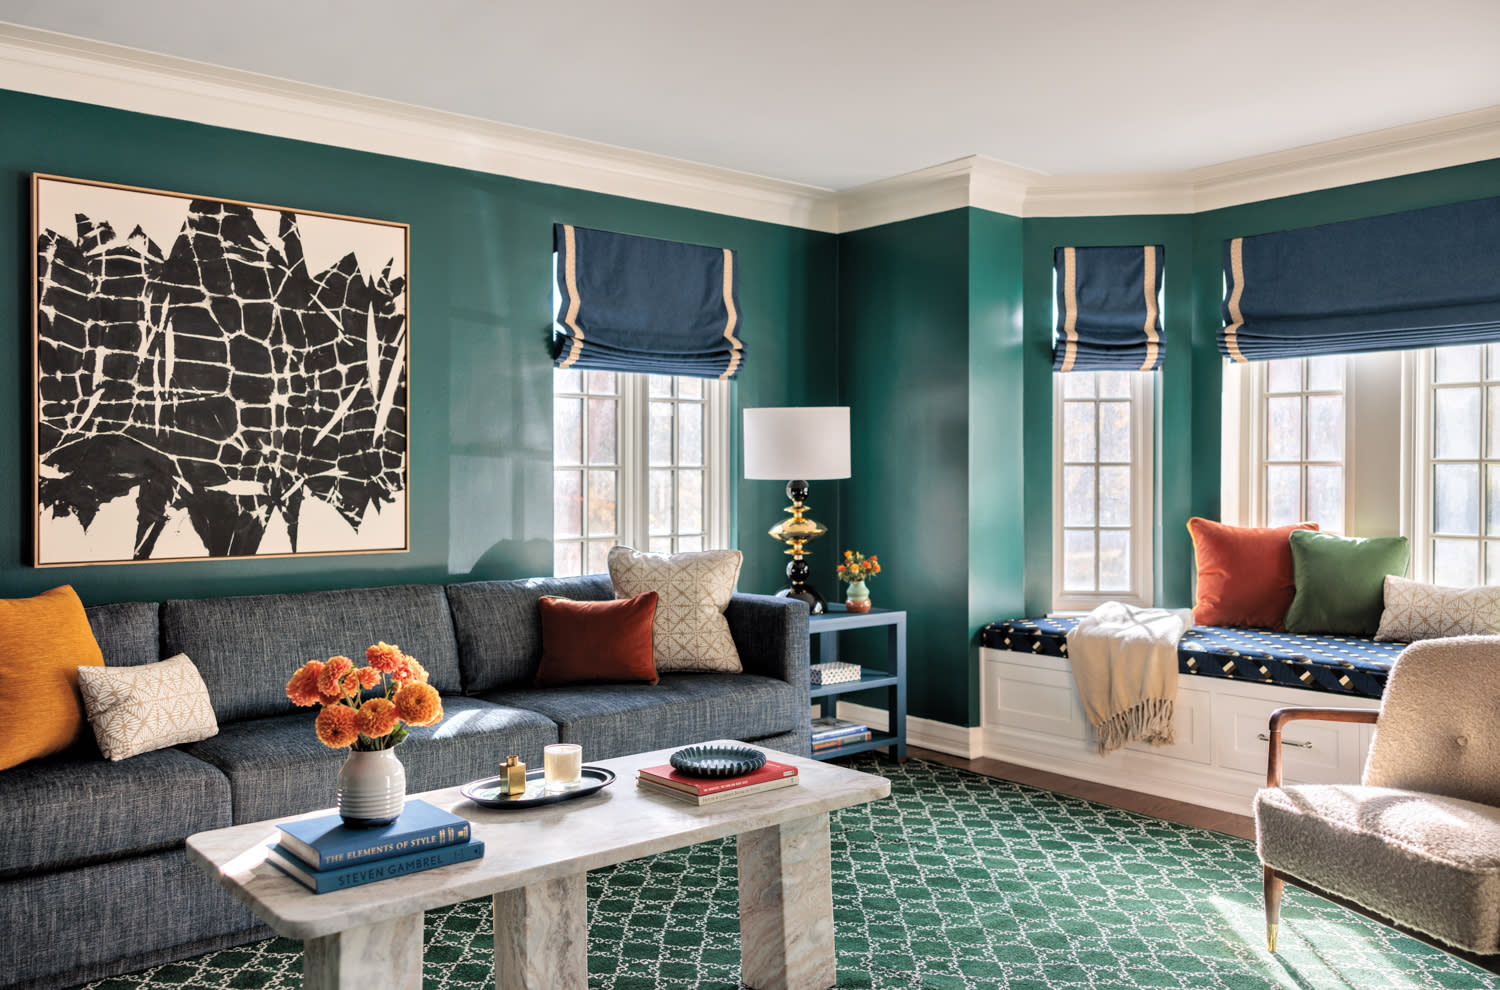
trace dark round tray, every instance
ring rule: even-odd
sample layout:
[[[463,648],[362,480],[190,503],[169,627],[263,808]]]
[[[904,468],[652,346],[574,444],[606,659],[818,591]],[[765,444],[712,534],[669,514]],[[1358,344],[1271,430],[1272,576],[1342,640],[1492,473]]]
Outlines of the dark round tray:
[[[485,807],[508,809],[534,807],[585,796],[594,793],[615,780],[615,773],[602,767],[584,766],[581,770],[581,784],[570,790],[551,793],[546,792],[544,769],[531,770],[527,774],[527,787],[524,795],[510,795],[498,793],[501,779],[499,775],[469,782],[460,786],[460,793],[470,801]]]
[[[740,776],[759,769],[766,764],[766,753],[747,746],[723,744],[694,745],[674,752],[670,758],[670,764],[675,770],[688,776],[708,778]]]

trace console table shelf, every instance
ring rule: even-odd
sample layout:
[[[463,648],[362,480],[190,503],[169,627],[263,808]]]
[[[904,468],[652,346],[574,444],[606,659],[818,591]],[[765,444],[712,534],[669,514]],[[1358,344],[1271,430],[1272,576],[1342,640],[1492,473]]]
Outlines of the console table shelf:
[[[901,610],[874,608],[864,613],[850,613],[841,605],[828,605],[828,613],[809,616],[809,634],[816,647],[813,651],[820,662],[856,662],[839,656],[838,633],[847,630],[884,627],[887,631],[885,666],[871,666],[868,657],[861,664],[861,677],[855,680],[811,687],[811,697],[818,700],[823,717],[836,717],[838,695],[884,687],[887,697],[888,726],[884,731],[872,727],[872,738],[815,753],[812,758],[822,760],[875,749],[884,749],[899,762],[906,760],[906,613]]]

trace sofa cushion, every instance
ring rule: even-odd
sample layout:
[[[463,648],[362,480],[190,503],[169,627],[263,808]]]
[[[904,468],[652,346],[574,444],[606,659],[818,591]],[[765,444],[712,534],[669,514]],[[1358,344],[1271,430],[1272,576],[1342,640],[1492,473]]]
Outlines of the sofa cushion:
[[[461,687],[452,622],[442,587],[433,585],[399,586],[306,593],[169,601],[162,606],[162,648],[170,655],[185,653],[193,659],[207,685],[219,725],[243,719],[286,713],[291,706],[284,691],[287,680],[306,660],[342,655],[358,658],[368,646],[383,640],[398,645],[427,669],[430,682],[442,693],[459,693]]]
[[[608,567],[616,597],[631,597],[655,590],[659,596],[653,623],[653,649],[658,673],[679,672],[740,673],[743,667],[724,613],[734,593],[743,557],[739,550],[712,550],[670,554],[644,553],[625,546],[613,546],[608,553]]]
[[[1267,865],[1454,946],[1485,955],[1500,951],[1500,808],[1412,791],[1368,786],[1304,785],[1260,790],[1255,802],[1258,853]]]
[[[152,664],[117,667],[79,667],[80,688],[89,722],[102,755],[115,762],[147,752],[208,738],[218,732],[217,725],[205,685],[189,657],[181,655]]]
[[[578,601],[544,596],[538,603],[542,626],[543,653],[536,677],[537,687],[592,682],[659,682],[652,648],[653,618],[658,596],[654,591],[628,598],[605,602]]]
[[[808,701],[805,691],[799,700],[795,686],[772,678],[746,674],[663,674],[658,685],[632,684],[611,685],[606,689],[584,686],[505,690],[486,694],[485,699],[504,705],[535,710],[558,724],[560,741],[582,744],[585,762],[718,738],[749,739],[793,731],[799,718],[808,719]]]
[[[80,666],[103,666],[102,655],[77,594],[71,586],[63,585],[27,599],[0,599],[0,639],[7,653],[0,665],[0,771],[40,757],[61,753],[87,736],[88,729],[78,685]]]
[[[120,762],[103,761],[95,754],[84,756],[67,754],[30,762],[0,773],[0,821],[5,822],[6,840],[0,844],[0,875],[37,872],[73,864],[181,846],[190,833],[231,825],[229,780],[216,768],[176,749],[163,749]]]
[[[557,596],[582,601],[608,601],[616,597],[607,575],[592,575],[581,577],[478,582],[451,585],[446,588],[457,643],[464,690],[471,695],[515,685],[530,684],[537,673],[542,653],[541,629],[538,602],[543,596]]]
[[[86,607],[85,611],[106,666],[134,666],[160,661],[164,656],[159,646],[160,604],[156,602],[127,602]]]
[[[328,748],[316,740],[311,713],[303,711],[223,725],[218,736],[182,748],[221,769],[229,778],[233,799],[233,823],[240,824],[332,807],[336,804],[338,772],[349,751]],[[539,767],[544,745],[558,741],[556,726],[540,714],[457,696],[444,697],[445,718],[435,726],[410,728],[410,738],[396,749],[406,774],[408,793],[453,786],[495,773],[507,754],[516,754]]]

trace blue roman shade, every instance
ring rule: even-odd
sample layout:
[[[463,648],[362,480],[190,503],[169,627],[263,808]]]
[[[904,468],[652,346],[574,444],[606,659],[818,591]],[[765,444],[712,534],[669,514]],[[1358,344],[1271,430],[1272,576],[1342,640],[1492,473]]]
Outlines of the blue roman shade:
[[[1057,322],[1054,349],[1054,370],[1058,372],[1106,370],[1153,371],[1162,365],[1165,347],[1159,305],[1165,254],[1164,246],[1123,247],[1060,247],[1054,253]]]
[[[1219,341],[1220,352],[1237,361],[1459,345],[1500,340],[1500,198],[1490,198],[1272,233],[1231,239],[1224,244],[1225,295]]]
[[[736,288],[736,256],[734,251],[558,224],[553,228],[558,305],[552,341],[555,367],[731,379],[742,366],[744,347],[738,335],[739,311]]]

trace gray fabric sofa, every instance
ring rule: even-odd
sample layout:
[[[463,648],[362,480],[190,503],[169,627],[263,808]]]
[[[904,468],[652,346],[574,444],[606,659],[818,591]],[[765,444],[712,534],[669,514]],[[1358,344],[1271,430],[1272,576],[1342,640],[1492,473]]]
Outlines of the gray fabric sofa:
[[[542,653],[536,601],[545,594],[598,601],[614,597],[606,575],[574,578],[395,587],[246,597],[102,605],[86,610],[107,665],[139,665],[184,652],[196,663],[207,685],[221,731],[214,738],[111,763],[90,742],[63,754],[0,772],[0,818],[6,833],[0,858],[0,987],[63,987],[263,937],[270,932],[184,856],[184,839],[194,832],[332,806],[343,755],[316,742],[311,709],[294,709],[284,695],[285,680],[304,660],[357,652],[380,639],[395,643],[423,663],[443,697],[445,718],[435,726],[415,729],[399,750],[412,793],[491,775],[509,752],[539,766],[545,743],[580,742],[587,762],[714,738],[735,738],[802,755],[810,752],[807,610],[799,601],[737,594],[725,612],[745,670],[740,674],[665,674],[658,685],[604,684],[539,689],[530,685]]]

